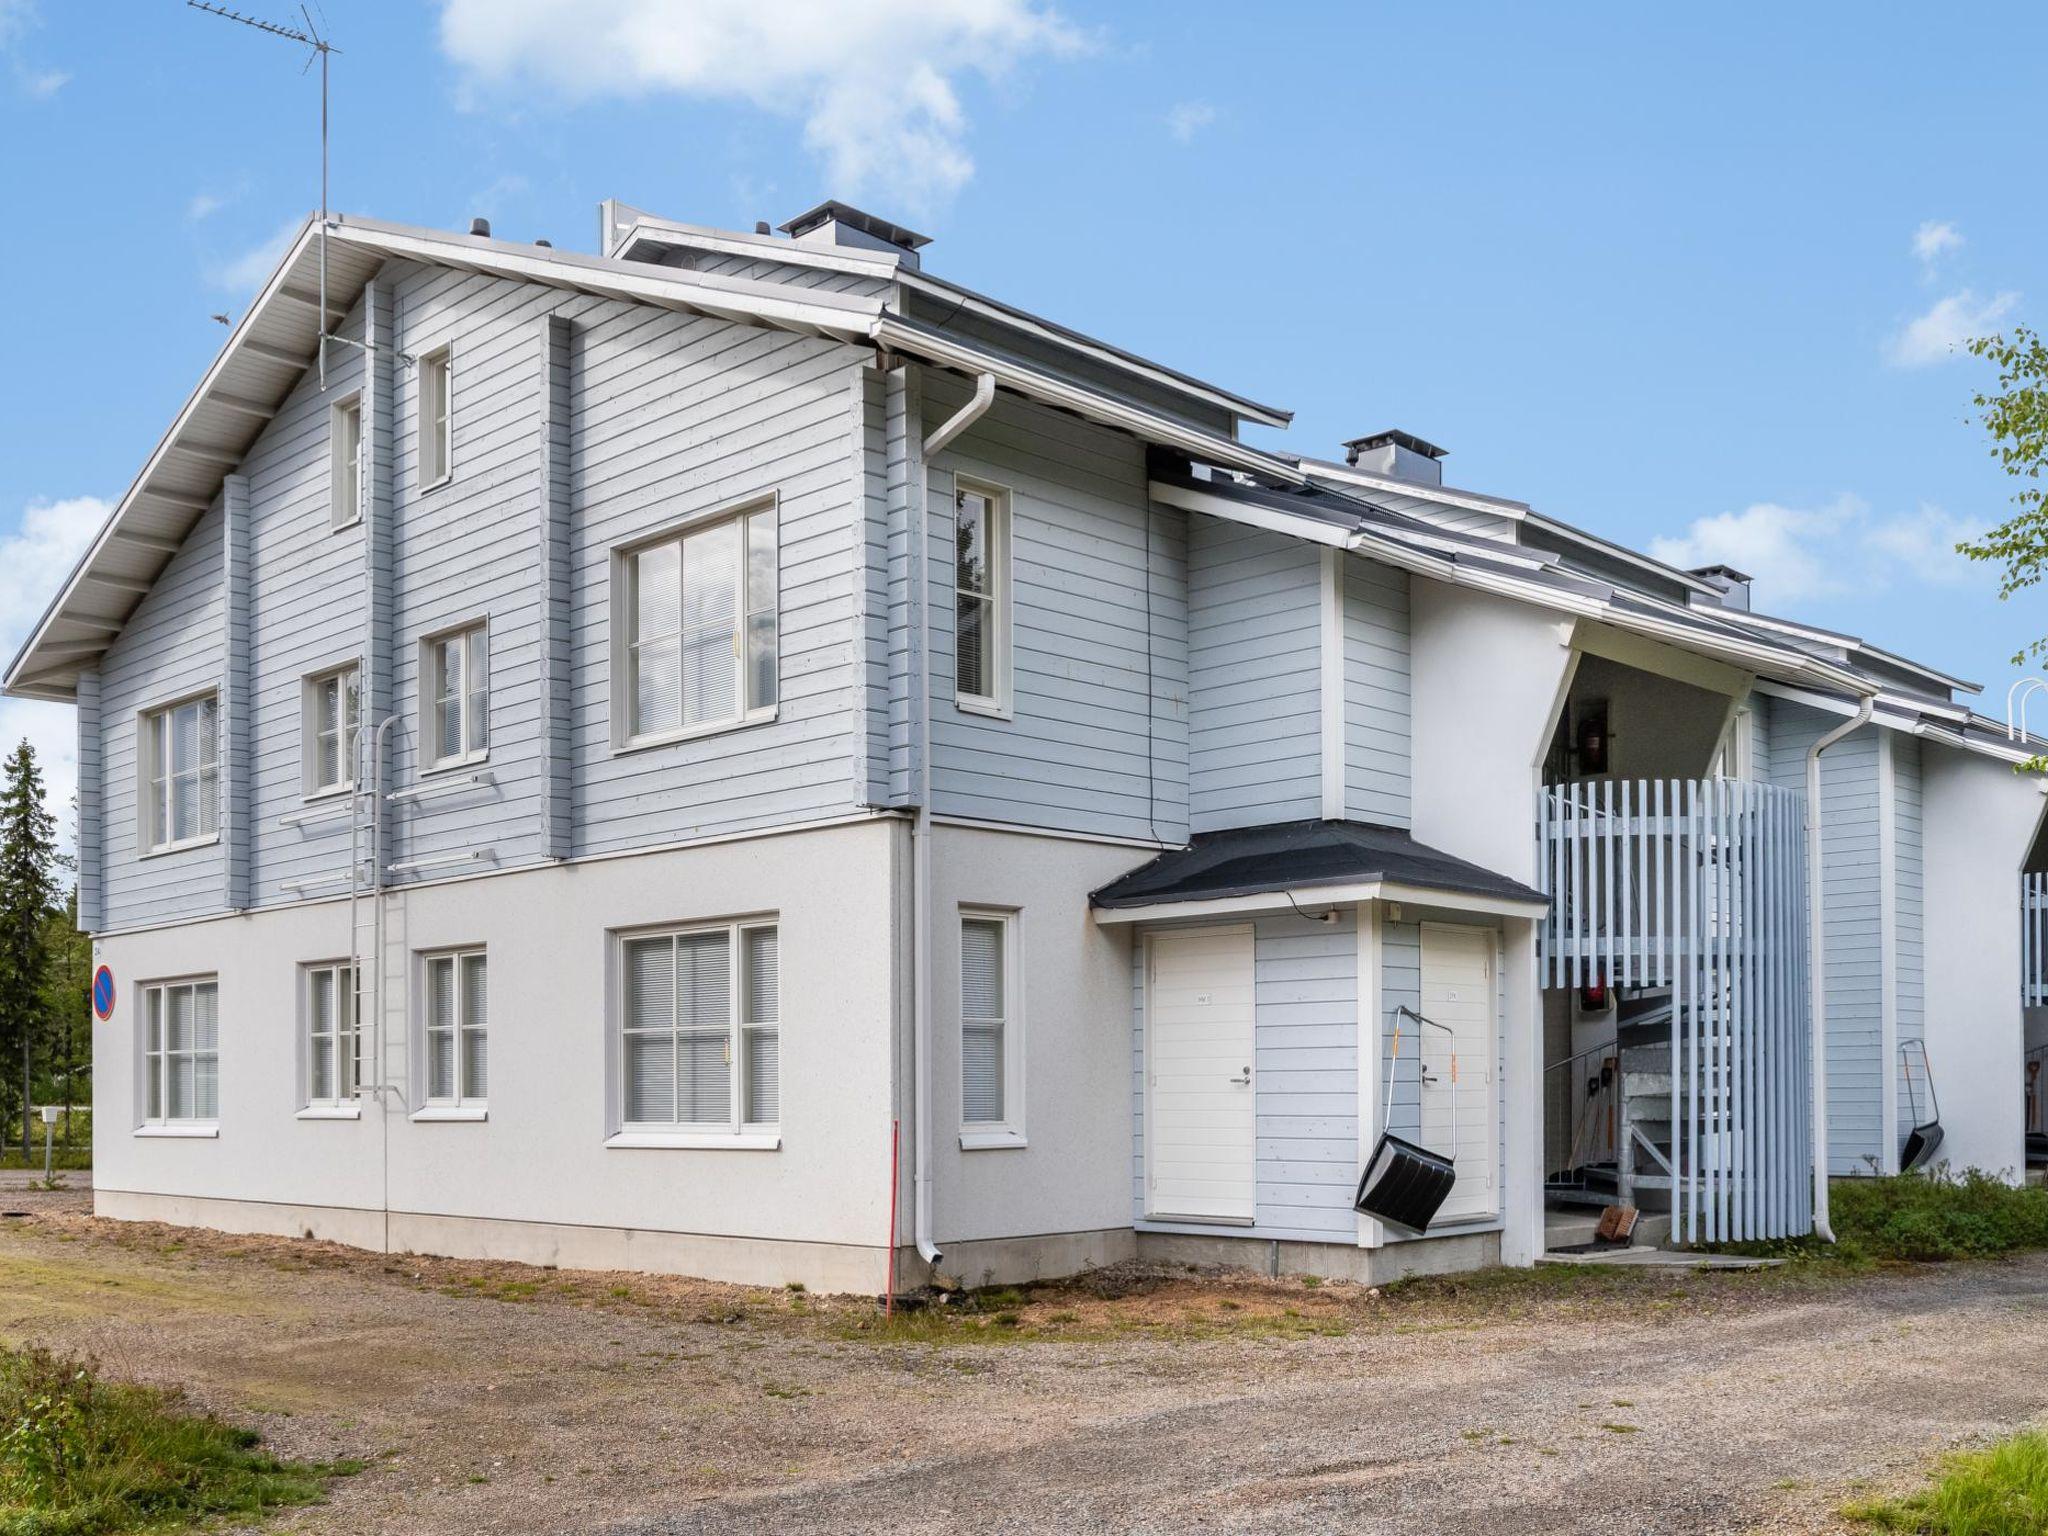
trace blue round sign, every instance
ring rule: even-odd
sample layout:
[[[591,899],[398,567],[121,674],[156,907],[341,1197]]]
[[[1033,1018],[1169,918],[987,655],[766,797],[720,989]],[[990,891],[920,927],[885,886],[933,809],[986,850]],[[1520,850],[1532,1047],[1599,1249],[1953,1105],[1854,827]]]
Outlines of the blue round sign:
[[[115,1004],[115,984],[113,975],[109,966],[101,965],[95,973],[92,988],[92,997],[95,1014],[102,1021],[110,1020]]]

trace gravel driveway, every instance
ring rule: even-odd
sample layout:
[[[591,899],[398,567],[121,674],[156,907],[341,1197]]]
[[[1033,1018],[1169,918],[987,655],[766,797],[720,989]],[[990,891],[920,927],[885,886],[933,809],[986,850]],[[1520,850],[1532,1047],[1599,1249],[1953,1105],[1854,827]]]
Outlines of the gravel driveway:
[[[1829,1281],[1777,1275],[1544,1277],[1376,1294],[1231,1277],[1123,1275],[1114,1286],[1035,1292],[994,1315],[882,1337],[862,1304],[665,1280],[360,1254],[328,1246],[94,1222],[76,1195],[10,1194],[11,1209],[34,1209],[0,1227],[0,1333],[98,1357],[109,1373],[188,1388],[196,1402],[256,1425],[282,1455],[371,1460],[326,1506],[284,1517],[280,1528],[324,1532],[1187,1532],[1835,1531],[1834,1510],[1859,1489],[1910,1485],[1944,1448],[2008,1431],[2048,1410],[2048,1257]]]

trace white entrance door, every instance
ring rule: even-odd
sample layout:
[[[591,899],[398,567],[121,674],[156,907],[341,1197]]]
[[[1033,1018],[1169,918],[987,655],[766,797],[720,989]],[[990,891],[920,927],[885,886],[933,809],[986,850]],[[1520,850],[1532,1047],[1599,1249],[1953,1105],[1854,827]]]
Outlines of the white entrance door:
[[[1488,928],[1424,922],[1421,926],[1421,1011],[1426,1018],[1455,1030],[1456,1080],[1453,1085],[1452,1038],[1439,1029],[1422,1029],[1421,1144],[1430,1150],[1453,1152],[1456,1183],[1435,1221],[1465,1220],[1498,1213],[1496,1193],[1498,1105],[1495,1084],[1497,993],[1494,980],[1495,934]],[[1452,1132],[1455,1093],[1455,1146]]]
[[[1255,1088],[1252,1077],[1255,1012],[1254,943],[1250,926],[1153,935],[1149,940],[1147,984],[1147,1214],[1164,1218],[1248,1224],[1255,1216]]]

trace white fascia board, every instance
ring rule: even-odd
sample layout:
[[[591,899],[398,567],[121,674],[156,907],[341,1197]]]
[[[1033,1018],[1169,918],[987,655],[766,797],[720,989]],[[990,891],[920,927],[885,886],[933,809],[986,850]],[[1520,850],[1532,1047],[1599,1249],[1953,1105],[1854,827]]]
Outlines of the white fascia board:
[[[880,251],[865,253],[846,247],[823,248],[802,245],[792,240],[735,231],[720,230],[642,214],[617,234],[617,251],[626,252],[639,240],[708,250],[747,259],[772,260],[813,269],[892,280],[896,275],[899,257]]]
[[[178,441],[279,291],[316,235],[316,218],[309,214],[281,260],[165,433],[35,626],[10,665],[0,691],[30,697],[72,699],[73,691],[38,687],[28,680],[38,677],[42,670],[33,660],[36,651],[97,560],[116,536],[146,486]]]
[[[1982,694],[1981,684],[1944,673],[1869,643],[1859,637],[1780,617],[1730,609],[1723,612],[1734,623],[1769,631],[1802,636],[1838,646],[1849,652],[1860,652],[1902,670],[1909,671],[1949,689],[1974,694]]]
[[[1263,474],[1293,484],[1305,483],[1305,477],[1291,462],[1158,414],[945,337],[936,336],[885,311],[869,327],[870,338],[886,348],[971,374],[991,373],[1002,388],[1132,434],[1142,440],[1174,448],[1203,461]]]
[[[1527,504],[1451,488],[1367,473],[1350,466],[1340,466],[1317,460],[1303,459],[1302,464],[1314,479],[1417,498],[1446,506],[1485,513],[1518,523],[1533,514]]]
[[[1720,590],[1695,575],[1609,540],[1531,510],[1527,519],[1529,525],[1549,535],[1580,544],[1705,596],[1718,597]]]
[[[1260,528],[1329,547],[1344,548],[1352,542],[1349,530],[1302,515],[1293,515],[1187,487],[1152,480],[1148,485],[1148,495],[1153,502],[1186,511],[1202,513],[1222,520]]]
[[[1320,911],[1375,901],[1391,901],[1446,910],[1518,917],[1540,917],[1550,909],[1548,901],[1441,891],[1400,882],[1374,880],[1340,885],[1302,887],[1230,897],[1164,902],[1144,906],[1093,909],[1093,920],[1101,927],[1272,912],[1315,914]]]
[[[598,258],[550,249],[359,222],[334,224],[330,237],[380,252],[596,294],[697,312],[742,322],[752,321],[854,341],[864,339],[875,316],[881,312],[881,298],[808,291],[804,299],[793,299],[784,285]]]

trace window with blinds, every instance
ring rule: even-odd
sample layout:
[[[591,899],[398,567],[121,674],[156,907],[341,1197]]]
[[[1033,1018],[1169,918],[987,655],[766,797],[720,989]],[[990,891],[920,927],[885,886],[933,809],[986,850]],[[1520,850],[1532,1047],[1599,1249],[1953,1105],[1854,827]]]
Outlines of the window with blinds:
[[[777,509],[773,502],[622,553],[615,587],[625,618],[615,674],[624,681],[619,700],[626,744],[636,745],[730,726],[773,713],[778,697],[777,625],[778,621]]]
[[[696,927],[621,940],[620,1092],[621,1118],[626,1130],[738,1131],[779,1125],[779,1005],[778,928],[757,923]]]
[[[213,840],[218,836],[220,803],[218,707],[216,698],[210,694],[145,714],[143,718],[143,843],[149,851],[156,852]]]
[[[1020,1042],[1013,1013],[1014,917],[1010,914],[963,911],[960,932],[961,1114],[963,1132],[1017,1130],[1020,1122],[1017,1053]]]
[[[147,1124],[209,1123],[218,1120],[219,1044],[217,979],[204,978],[148,985],[143,989],[145,1106],[144,1119]]]
[[[439,1105],[482,1106],[488,1093],[488,994],[486,953],[479,949],[427,955],[424,974],[425,1016],[423,1035],[428,1103]]]
[[[483,759],[488,749],[489,672],[487,626],[480,622],[430,637],[422,643],[421,672],[427,719],[426,757],[429,767],[444,767]]]
[[[305,685],[303,745],[306,795],[316,795],[353,787],[360,711],[358,668],[352,665],[310,678]]]
[[[321,963],[304,967],[304,1011],[306,1034],[304,1101],[308,1107],[335,1106],[353,1103],[363,1076],[354,967],[345,961]]]
[[[1008,602],[1007,585],[1008,530],[1006,500],[994,491],[963,485],[956,494],[955,537],[955,646],[956,700],[962,707],[996,711],[1004,708]]]

